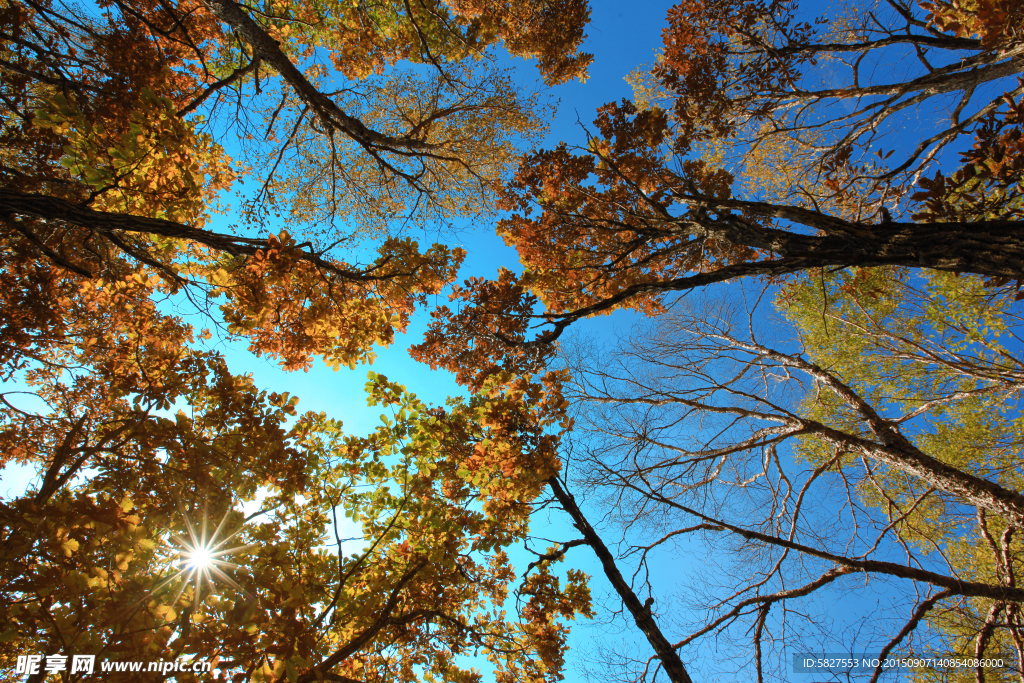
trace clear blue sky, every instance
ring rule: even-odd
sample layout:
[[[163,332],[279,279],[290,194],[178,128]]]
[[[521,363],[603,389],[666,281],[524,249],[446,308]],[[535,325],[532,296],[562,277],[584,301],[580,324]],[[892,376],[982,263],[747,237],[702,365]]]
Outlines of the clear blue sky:
[[[560,101],[555,119],[543,144],[552,146],[563,140],[579,143],[582,135],[576,121],[590,125],[596,108],[608,102],[631,96],[631,89],[623,77],[642,63],[653,61],[655,47],[660,46],[666,11],[673,3],[644,1],[629,3],[599,0],[595,4],[584,50],[595,56],[587,83],[574,82],[553,89],[552,94]],[[300,397],[299,410],[323,410],[344,420],[347,431],[360,432],[376,426],[379,410],[365,408],[362,392],[367,367],[332,372],[319,363],[308,373],[285,373],[270,361],[226,350],[233,372],[252,372],[259,387],[275,391],[287,391]],[[399,335],[394,346],[381,350],[372,369],[403,383],[425,400],[438,403],[461,390],[446,372],[434,372],[408,358],[406,349],[421,339],[428,319],[426,315],[419,314],[405,335]],[[495,234],[493,221],[466,226],[458,239],[468,251],[468,258],[459,277],[494,277],[500,267],[518,270],[517,254]],[[523,71],[524,80],[532,81],[536,72],[526,60],[516,60],[515,66]],[[605,318],[595,327],[599,335],[622,323]]]
[[[628,3],[598,0],[594,6],[584,50],[595,55],[587,83],[572,83],[555,88],[551,94],[560,101],[544,145],[554,145],[563,140],[581,142],[577,120],[589,125],[598,106],[632,95],[623,77],[642,63],[653,61],[655,47],[660,46],[666,11],[673,3],[642,1]],[[300,398],[299,411],[323,411],[344,421],[346,431],[358,434],[367,432],[378,425],[380,409],[366,407],[364,389],[367,366],[333,372],[318,361],[310,372],[283,372],[273,361],[248,354],[245,342],[216,343],[234,373],[252,373],[257,386],[267,391],[288,392]],[[434,371],[409,359],[406,349],[421,339],[428,319],[425,312],[415,318],[407,333],[399,336],[391,349],[379,349],[379,356],[372,369],[402,383],[429,403],[442,404],[449,395],[463,392],[446,372]],[[518,270],[517,254],[495,235],[493,221],[467,225],[459,238],[470,254],[460,276],[494,276],[500,266]],[[11,466],[0,472],[0,497],[16,496],[25,490],[36,474],[29,468]],[[617,327],[628,328],[631,315],[625,314],[579,326],[592,334],[611,335]],[[567,540],[576,533],[556,517],[550,527],[538,520],[542,535]],[[523,59],[513,64],[522,74],[522,82],[531,83],[537,78],[535,68]],[[591,565],[589,554],[579,553],[572,563]],[[568,681],[580,680],[570,666],[566,672]],[[192,322],[199,328],[210,325],[196,317]],[[41,409],[26,398],[23,407]],[[486,662],[480,662],[480,668],[486,670]],[[604,581],[598,574],[594,582]],[[596,566],[587,569],[596,574]]]

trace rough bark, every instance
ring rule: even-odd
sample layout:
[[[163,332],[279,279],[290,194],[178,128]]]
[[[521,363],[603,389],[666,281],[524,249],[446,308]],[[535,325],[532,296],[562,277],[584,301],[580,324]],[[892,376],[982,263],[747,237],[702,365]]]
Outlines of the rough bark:
[[[779,256],[759,261],[746,261],[683,277],[625,287],[614,295],[586,307],[562,314],[549,316],[553,328],[526,345],[549,343],[557,339],[566,328],[577,320],[612,309],[639,295],[689,290],[742,277],[761,276],[776,277],[815,268],[902,266],[981,275],[996,278],[1024,279],[1024,221],[942,222],[930,223],[896,222],[872,224],[852,222],[807,209],[740,201],[694,198],[693,202],[710,208],[745,209],[761,215],[780,218],[812,228],[820,234],[808,234],[758,225],[737,215],[704,219],[682,218],[662,222],[660,229],[649,231],[652,236],[692,236],[698,239],[712,239],[763,250]]]
[[[853,222],[804,208],[735,201],[712,200],[713,205],[724,208],[746,208],[766,216],[781,218],[821,231],[820,235],[800,234],[792,231],[756,226],[738,217],[715,221],[692,222],[691,231],[727,239],[730,243],[768,250],[785,258],[817,261],[816,266],[867,266],[898,265],[997,277],[1024,278],[1024,223],[1018,221],[938,222],[933,223],[895,222],[873,224]]]

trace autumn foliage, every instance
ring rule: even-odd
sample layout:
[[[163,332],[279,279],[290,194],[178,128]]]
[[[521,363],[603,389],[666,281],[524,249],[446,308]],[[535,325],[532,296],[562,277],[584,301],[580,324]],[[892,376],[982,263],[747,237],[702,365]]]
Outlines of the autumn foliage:
[[[585,573],[553,569],[569,547],[589,545],[673,682],[690,680],[651,612],[614,568],[615,560],[561,481],[563,438],[574,426],[565,372],[552,365],[562,333],[583,319],[626,309],[654,318],[667,312],[678,293],[749,277],[776,284],[796,273],[872,272],[881,266],[983,276],[991,289],[1024,279],[1024,237],[1020,234],[1024,28],[1020,4],[1007,0],[889,1],[890,13],[807,18],[796,0],[683,0],[669,10],[658,60],[633,78],[637,97],[601,107],[576,140],[521,153],[539,139],[551,111],[497,62],[495,52],[532,59],[545,86],[585,79],[592,56],[581,52],[590,11],[585,0],[383,0],[376,2],[268,1],[256,7],[229,0],[104,0],[98,4],[7,0],[0,9],[0,462],[35,471],[35,483],[0,502],[0,667],[27,652],[94,654],[109,660],[215,660],[224,681],[481,681],[465,658],[486,656],[498,683],[560,681],[569,620],[592,613]],[[291,371],[365,365],[429,310],[430,328],[410,354],[431,368],[449,370],[468,393],[430,406],[399,382],[370,372],[366,399],[384,412],[370,434],[346,434],[337,416],[297,410],[298,397],[262,390],[249,375],[233,373],[215,343],[237,343]],[[419,227],[438,235],[460,218],[490,224],[518,255],[523,270],[461,280],[464,248],[410,238]],[[550,492],[585,538],[551,547],[521,574],[508,553],[528,538],[532,512]],[[936,101],[951,111],[941,131],[886,150],[902,115]],[[204,585],[179,570],[193,534],[223,542],[221,573]],[[860,66],[884,62],[892,54],[913,55],[918,72],[882,78]],[[822,69],[851,64],[846,82],[820,85]],[[955,153],[956,171],[933,172],[942,152]],[[964,479],[941,472],[933,478],[951,491]],[[1012,501],[1001,489],[978,500]]]
[[[513,214],[498,223],[498,233],[518,251],[524,274],[501,273],[494,281],[473,280],[453,292],[458,310],[441,310],[419,353],[464,376],[494,368],[538,365],[553,351],[552,343],[575,321],[625,308],[657,316],[667,295],[742,277],[780,278],[809,268],[896,265],[982,274],[997,282],[1018,278],[1024,267],[1019,236],[1020,86],[1008,78],[1019,73],[1020,34],[1013,27],[1017,10],[1003,5],[895,7],[891,27],[874,25],[868,14],[800,21],[797,2],[680,2],[669,11],[663,47],[649,73],[634,80],[639,102],[610,103],[599,109],[591,127],[582,127],[582,142],[529,153],[501,193],[502,206]],[[944,93],[960,96],[947,131],[907,143],[907,159],[893,168],[886,165],[893,152],[881,149],[874,133],[903,110]],[[898,83],[867,84],[856,66],[889,47],[947,54],[952,50],[972,50],[970,59],[938,69],[922,55],[925,73]],[[952,177],[919,178],[925,168],[947,144],[974,138],[974,150],[962,153],[963,169]],[[819,62],[840,60],[855,54],[851,85],[825,88],[813,86]],[[969,108],[977,82],[997,81],[1007,94]],[[978,18],[979,25],[955,24],[956,12]],[[853,113],[837,115],[835,105],[849,101]],[[920,222],[892,220],[902,212]]]
[[[557,441],[570,424],[558,374],[493,374],[473,396],[432,407],[382,375],[370,374],[368,401],[383,408],[380,427],[365,437],[346,434],[337,418],[296,409],[298,397],[260,390],[249,375],[233,374],[210,339],[237,339],[291,371],[309,369],[317,358],[334,368],[372,362],[376,345],[389,346],[415,313],[454,280],[465,251],[438,243],[424,248],[395,228],[405,221],[493,212],[489,193],[510,165],[515,141],[539,128],[535,98],[518,91],[488,60],[491,45],[533,59],[548,84],[584,77],[590,57],[579,52],[589,11],[585,2],[270,3],[257,10],[226,0],[206,2],[103,2],[97,7],[28,1],[0,7],[0,382],[0,464],[33,468],[39,479],[26,491],[0,502],[0,667],[29,652],[91,654],[107,660],[209,660],[221,671],[220,680],[477,681],[462,656],[483,653],[501,680],[560,680],[568,619],[589,611],[589,594],[580,571],[561,578],[544,566],[519,579],[505,551],[525,538],[533,502],[560,468]],[[180,572],[181,537],[223,541],[222,574],[201,585]],[[365,540],[355,544],[339,535],[345,523]],[[139,680],[139,674],[117,673],[105,680]],[[282,232],[277,216],[293,219]]]

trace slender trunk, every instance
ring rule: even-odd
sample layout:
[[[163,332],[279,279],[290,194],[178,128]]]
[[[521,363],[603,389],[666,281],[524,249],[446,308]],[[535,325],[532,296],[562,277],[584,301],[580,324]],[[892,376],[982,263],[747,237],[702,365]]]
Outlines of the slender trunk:
[[[573,496],[563,489],[557,478],[550,478],[548,482],[559,503],[574,521],[574,525],[583,535],[586,542],[593,550],[601,562],[606,575],[634,619],[637,626],[645,636],[659,658],[666,673],[673,683],[693,683],[676,652],[659,628],[647,605],[642,604],[617,568],[614,558],[596,532],[589,524],[574,500]]]
[[[92,230],[111,239],[119,246],[115,232],[156,235],[187,240],[236,256],[252,256],[269,246],[266,239],[251,239],[228,234],[218,233],[163,219],[100,211],[53,196],[26,193],[0,188],[0,219],[10,216],[29,216],[50,221],[59,220]],[[363,282],[383,280],[410,273],[371,274],[374,268],[364,271],[347,270],[308,250],[297,250],[294,255],[298,260],[305,261],[324,271],[350,281]],[[57,264],[86,276],[92,274],[68,261],[48,248],[31,230],[12,221],[13,226],[38,245],[42,251]],[[132,256],[139,258],[139,254],[128,252]]]
[[[989,82],[1009,77],[1021,72],[1023,65],[1020,59],[1024,47],[1017,46],[1006,51],[985,53],[936,69],[932,72],[906,82],[869,86],[778,93],[778,98],[788,103],[812,101],[829,98],[845,99],[875,96],[900,96],[910,93],[924,93],[928,95],[936,95],[974,87]]]
[[[988,510],[1005,517],[1015,526],[1024,526],[1024,495],[983,477],[961,470],[927,454],[899,432],[896,426],[878,414],[874,408],[851,387],[820,366],[794,355],[784,354],[759,344],[740,341],[730,337],[721,336],[732,345],[777,361],[785,366],[799,368],[829,388],[851,408],[860,414],[865,424],[877,438],[878,442],[839,430],[817,421],[801,418],[792,420],[799,424],[801,431],[817,434],[842,448],[857,452],[920,479],[935,489],[940,490],[980,508]]]

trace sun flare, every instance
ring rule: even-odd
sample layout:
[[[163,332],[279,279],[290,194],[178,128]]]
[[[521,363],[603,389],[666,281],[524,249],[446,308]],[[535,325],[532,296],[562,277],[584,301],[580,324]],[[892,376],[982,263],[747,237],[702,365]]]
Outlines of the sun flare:
[[[225,538],[221,538],[230,513],[226,514],[212,534],[208,532],[208,519],[205,514],[197,527],[187,513],[182,511],[188,538],[171,533],[170,540],[176,545],[176,560],[172,560],[179,570],[163,581],[151,592],[156,592],[180,579],[184,579],[173,601],[177,600],[189,585],[193,586],[193,609],[198,608],[205,585],[212,593],[217,583],[227,584],[249,597],[249,593],[224,570],[235,570],[243,568],[225,558],[252,548],[256,544],[228,545],[241,531],[236,531]]]
[[[182,554],[182,564],[191,569],[203,569],[209,567],[214,561],[213,553],[209,547],[200,547],[191,551],[187,551]]]

